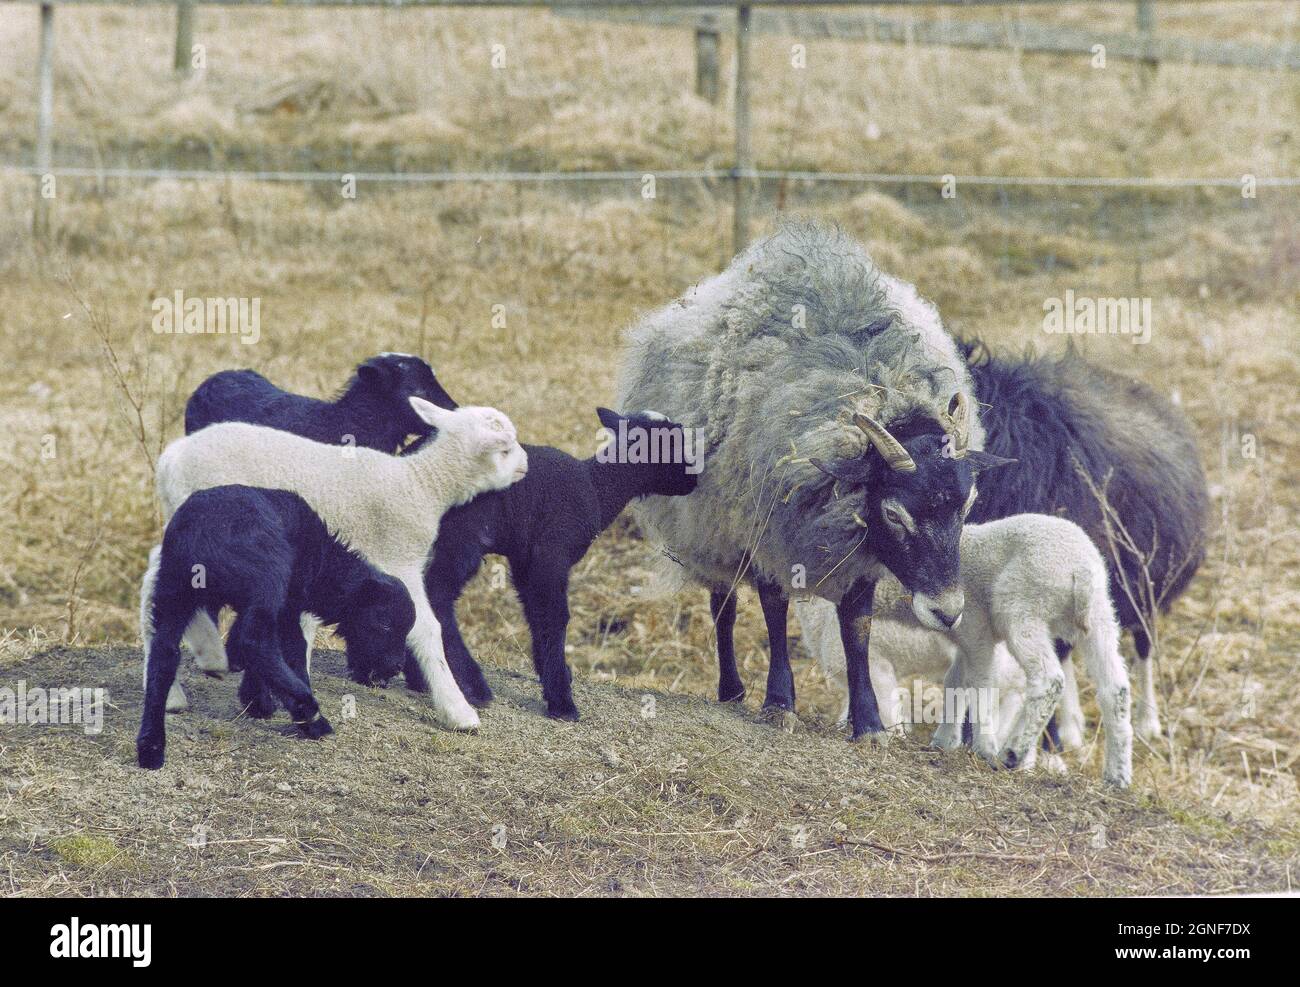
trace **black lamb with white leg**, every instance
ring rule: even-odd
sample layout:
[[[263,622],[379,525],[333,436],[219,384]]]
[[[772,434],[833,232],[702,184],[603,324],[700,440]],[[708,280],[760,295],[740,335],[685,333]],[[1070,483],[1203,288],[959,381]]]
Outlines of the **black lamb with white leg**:
[[[540,678],[548,717],[575,721],[579,715],[572,698],[571,675],[565,659],[569,571],[630,501],[647,496],[682,496],[694,491],[701,462],[691,454],[687,430],[676,423],[648,413],[623,416],[604,408],[596,411],[602,424],[617,436],[641,436],[647,450],[683,450],[686,455],[652,456],[654,462],[631,461],[639,456],[599,455],[581,460],[552,447],[525,445],[530,467],[526,478],[504,490],[483,494],[445,514],[426,570],[425,584],[431,605],[441,625],[445,653],[458,685],[472,704],[483,706],[491,700],[492,692],[462,637],[456,619],[456,601],[487,553],[505,556],[530,629],[534,665]],[[420,670],[408,659],[406,674],[413,687]]]
[[[247,668],[239,693],[251,716],[272,716],[280,699],[303,734],[314,739],[332,731],[311,691],[300,617],[305,611],[336,627],[347,644],[349,665],[360,680],[391,677],[401,668],[415,613],[409,594],[398,580],[381,572],[336,540],[299,494],[230,484],[197,491],[185,500],[171,518],[164,533],[156,575],[146,578],[142,603],[145,659],[145,704],[137,745],[139,765],[151,769],[162,767],[165,755],[165,705],[176,678],[181,637],[197,612],[231,606],[238,614],[229,636],[229,649]]]

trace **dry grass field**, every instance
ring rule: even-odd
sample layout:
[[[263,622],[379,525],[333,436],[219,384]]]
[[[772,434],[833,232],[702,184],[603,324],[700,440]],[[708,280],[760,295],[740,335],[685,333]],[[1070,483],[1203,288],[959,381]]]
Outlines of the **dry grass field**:
[[[1065,293],[1151,297],[1155,323],[1148,346],[1117,335],[1076,339],[1087,355],[1176,397],[1199,433],[1214,502],[1210,557],[1163,624],[1159,676],[1167,736],[1136,752],[1134,789],[1118,797],[1098,786],[1096,745],[1074,754],[1068,780],[999,772],[901,740],[883,750],[844,743],[830,726],[838,704],[810,661],[794,664],[804,730],[790,736],[756,720],[767,664],[758,608],[745,598],[736,643],[750,698],[744,711],[713,706],[712,630],[705,595],[641,600],[654,554],[623,517],[574,571],[570,655],[584,721],[560,726],[540,717],[524,620],[489,564],[461,603],[466,638],[502,692],[475,737],[439,732],[420,697],[319,676],[326,711],[356,692],[359,715],[316,746],[285,736],[285,721],[237,723],[234,685],[181,671],[196,710],[172,718],[168,767],[148,776],[132,766],[139,704],[136,598],[148,548],[160,534],[151,471],[196,383],[218,369],[250,365],[291,390],[327,395],[361,358],[385,349],[422,353],[456,399],[502,407],[528,441],[593,452],[597,404],[612,402],[621,328],[729,261],[730,189],[709,182],[660,180],[651,201],[638,184],[362,186],[350,201],[336,184],[59,179],[49,247],[31,240],[32,178],[0,170],[0,684],[108,686],[111,703],[105,732],[0,725],[0,894],[867,893],[1107,894],[1288,889],[1300,872],[1300,574],[1300,190],[1262,187],[1252,200],[1232,188],[1107,192],[963,188],[949,201],[934,188],[765,186],[756,225],[769,229],[783,212],[820,217],[860,236],[884,268],[916,282],[953,328],[1003,351],[1055,351],[1063,341],[1042,331],[1043,300]],[[171,14],[163,8],[58,9],[56,158],[71,164],[347,170],[690,168],[730,165],[731,113],[691,94],[692,48],[685,32],[569,21],[543,12],[198,11],[208,67],[187,82],[170,76]],[[761,167],[960,174],[1227,177],[1300,175],[1300,76],[1285,73],[1165,66],[1146,80],[1134,65],[809,40],[807,68],[790,67],[790,38],[755,38],[754,152]],[[0,5],[0,90],[0,161],[30,161],[34,128],[35,10]],[[1173,34],[1295,43],[1300,11],[1286,3],[1161,5],[1161,29]],[[261,298],[261,340],[153,334],[150,302],[175,293]],[[1125,29],[1133,9],[1110,5],[1032,15]]]

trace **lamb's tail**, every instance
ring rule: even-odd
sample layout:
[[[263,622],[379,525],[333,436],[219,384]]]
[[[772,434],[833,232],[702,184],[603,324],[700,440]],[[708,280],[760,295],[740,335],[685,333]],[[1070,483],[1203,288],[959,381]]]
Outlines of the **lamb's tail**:
[[[1097,587],[1093,586],[1091,570],[1084,568],[1078,568],[1072,574],[1073,623],[1082,634],[1087,635],[1094,624],[1093,601],[1097,595]]]
[[[160,543],[151,548],[147,567],[142,580],[140,596],[140,625],[141,645],[144,658],[143,678],[147,687],[149,658],[154,631],[153,599],[159,570],[162,547]]]

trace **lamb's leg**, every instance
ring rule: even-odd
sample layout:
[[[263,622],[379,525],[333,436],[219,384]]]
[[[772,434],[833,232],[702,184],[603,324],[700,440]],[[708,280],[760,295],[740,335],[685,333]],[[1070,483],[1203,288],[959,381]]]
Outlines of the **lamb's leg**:
[[[1094,626],[1080,643],[1088,672],[1094,683],[1104,733],[1103,780],[1118,787],[1128,787],[1132,778],[1132,745],[1133,729],[1130,718],[1131,693],[1126,665],[1118,647],[1119,629]]]
[[[334,731],[320,711],[319,706],[306,682],[289,667],[281,650],[281,641],[286,637],[296,642],[303,640],[297,614],[279,618],[270,611],[254,607],[240,613],[231,629],[231,646],[245,661],[246,677],[265,683],[272,693],[283,702],[291,717],[303,735],[315,739]]]
[[[315,636],[323,622],[313,614],[305,611],[298,616],[299,632],[303,640],[303,646],[300,650],[295,644],[292,654],[299,663],[300,667],[291,666],[303,679],[310,687],[310,670]],[[287,657],[291,652],[285,652]]]
[[[1150,656],[1151,646],[1150,637],[1139,627],[1133,631],[1133,638],[1137,656],[1139,692],[1133,726],[1138,736],[1149,739],[1160,736],[1162,729],[1158,711],[1158,704],[1154,674],[1154,663]]]
[[[478,540],[465,537],[444,537],[437,541],[425,575],[425,585],[431,607],[441,627],[445,655],[454,677],[469,703],[477,707],[487,706],[494,695],[478,663],[474,659],[459,629],[456,613],[456,603],[464,587],[479,569],[484,556]]]
[[[934,732],[931,744],[945,750],[955,750],[963,745],[963,726],[966,720],[966,692],[964,682],[964,661],[960,651],[946,672],[943,685],[944,689],[943,719]]]
[[[423,680],[428,683],[435,711],[444,724],[453,729],[464,730],[476,729],[480,723],[478,715],[465,699],[452,674],[443,649],[440,626],[430,606],[425,592],[422,572],[418,570],[394,573],[403,583],[411,597],[416,617],[413,628],[407,640],[408,647],[413,654]]]
[[[435,607],[435,615],[441,625],[445,653],[454,677],[469,703],[477,707],[487,706],[492,700],[493,694],[481,668],[470,652],[459,629],[454,603],[445,607]]]
[[[530,629],[534,664],[539,674],[548,717],[570,721],[578,720],[579,714],[572,697],[571,674],[566,662],[565,649],[569,612],[567,599],[568,581],[568,567],[558,562],[535,561],[526,572],[516,574],[516,583]]]
[[[216,616],[204,610],[199,610],[195,615],[185,632],[184,641],[194,656],[197,667],[209,674],[221,674],[231,670],[224,643],[216,623]]]
[[[161,544],[151,548],[147,569],[142,580],[140,619],[143,662],[142,670],[145,687],[148,688],[150,658],[152,641],[155,635],[154,624],[154,597],[161,558]],[[165,701],[165,711],[170,712],[179,712],[188,708],[188,700],[174,673]]]
[[[1025,673],[1026,682],[1024,702],[1016,724],[1011,732],[999,758],[1009,768],[1025,763],[1029,748],[1037,744],[1059,700],[1063,687],[1064,674],[1054,648],[1052,639],[1044,627],[1020,628],[1007,637],[1006,646]]]
[[[886,730],[901,733],[905,732],[902,702],[899,692],[895,670],[892,662],[884,658],[877,658],[869,662],[869,672],[872,682],[873,690],[880,703],[881,720]],[[847,723],[848,705],[846,700],[840,725]],[[847,694],[847,682],[845,688]]]
[[[969,616],[970,625],[964,628],[960,658],[953,664],[962,668],[962,674],[955,697],[955,704],[964,707],[963,730],[968,724],[970,745],[975,752],[990,762],[997,762],[1000,749],[1000,742],[1008,727],[1002,720],[1001,679],[997,662],[996,646],[988,636],[976,634],[976,619]]]
[[[718,695],[719,702],[742,702],[745,696],[745,689],[738,673],[734,649],[734,629],[737,608],[736,587],[713,588],[710,595],[710,608],[714,623],[719,670]]]
[[[782,710],[790,712],[795,711],[795,693],[792,669],[789,664],[787,631],[788,597],[780,586],[761,578],[754,581],[759,594],[769,638],[770,662],[764,706],[764,710]]]
[[[1061,662],[1063,677],[1063,688],[1059,706],[1057,711],[1059,746],[1067,750],[1082,747],[1084,740],[1085,721],[1080,701],[1075,669],[1071,658],[1067,655]]]
[[[146,662],[145,700],[141,726],[137,738],[137,760],[140,767],[153,770],[163,767],[165,756],[166,709],[169,693],[174,686],[180,659],[179,640],[183,627],[162,627],[155,633],[150,620],[150,636],[145,645],[149,650]]]
[[[294,616],[292,610],[285,610],[278,621],[277,630],[280,649],[285,664],[310,688],[308,647],[304,633],[308,618],[316,625],[316,620],[305,613],[298,617]],[[239,699],[247,716],[254,718],[268,718],[276,712],[278,704],[269,687],[256,667],[247,666],[239,687]],[[241,657],[232,642],[231,660]]]
[[[856,740],[868,734],[878,734],[884,731],[875,694],[870,680],[868,660],[869,640],[869,628],[865,636],[859,637],[857,624],[861,617],[870,616],[875,589],[875,581],[860,580],[851,587],[837,606],[837,611],[841,640],[845,652],[851,729],[851,739]]]

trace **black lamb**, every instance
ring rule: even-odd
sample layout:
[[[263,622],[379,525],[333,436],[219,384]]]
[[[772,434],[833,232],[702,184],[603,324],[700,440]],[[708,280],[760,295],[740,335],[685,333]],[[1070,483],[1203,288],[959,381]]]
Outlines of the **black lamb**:
[[[198,491],[184,501],[169,522],[146,576],[142,602],[145,660],[145,703],[137,745],[138,764],[151,770],[162,766],[165,754],[165,705],[176,678],[181,638],[196,612],[230,606],[238,612],[228,640],[231,654],[239,656],[247,670],[239,689],[250,716],[271,716],[280,698],[304,736],[316,738],[332,731],[312,694],[300,618],[305,612],[334,625],[347,644],[349,665],[358,679],[389,678],[403,666],[406,638],[415,621],[415,611],[405,587],[342,545],[298,494],[229,484]]]
[[[540,678],[548,717],[577,721],[579,714],[572,697],[571,676],[565,660],[569,572],[599,535],[635,497],[688,495],[695,489],[703,456],[693,449],[691,430],[650,412],[624,416],[603,408],[596,410],[602,425],[615,435],[614,450],[581,460],[552,447],[525,445],[529,462],[528,476],[507,489],[481,495],[445,514],[426,570],[425,583],[431,605],[441,625],[445,653],[453,673],[468,702],[481,706],[491,701],[492,692],[459,632],[455,603],[487,553],[505,556],[529,626],[534,666]],[[413,687],[420,670],[408,658],[406,674]],[[649,455],[635,453],[637,441]]]
[[[430,365],[418,357],[399,353],[382,353],[359,365],[339,396],[333,400],[322,400],[285,392],[252,369],[222,371],[206,379],[190,397],[185,410],[186,435],[215,422],[239,421],[272,427],[327,444],[360,446],[394,453],[409,435],[427,435],[431,428],[410,408],[409,398],[415,395],[451,411],[458,406],[440,385]]]

